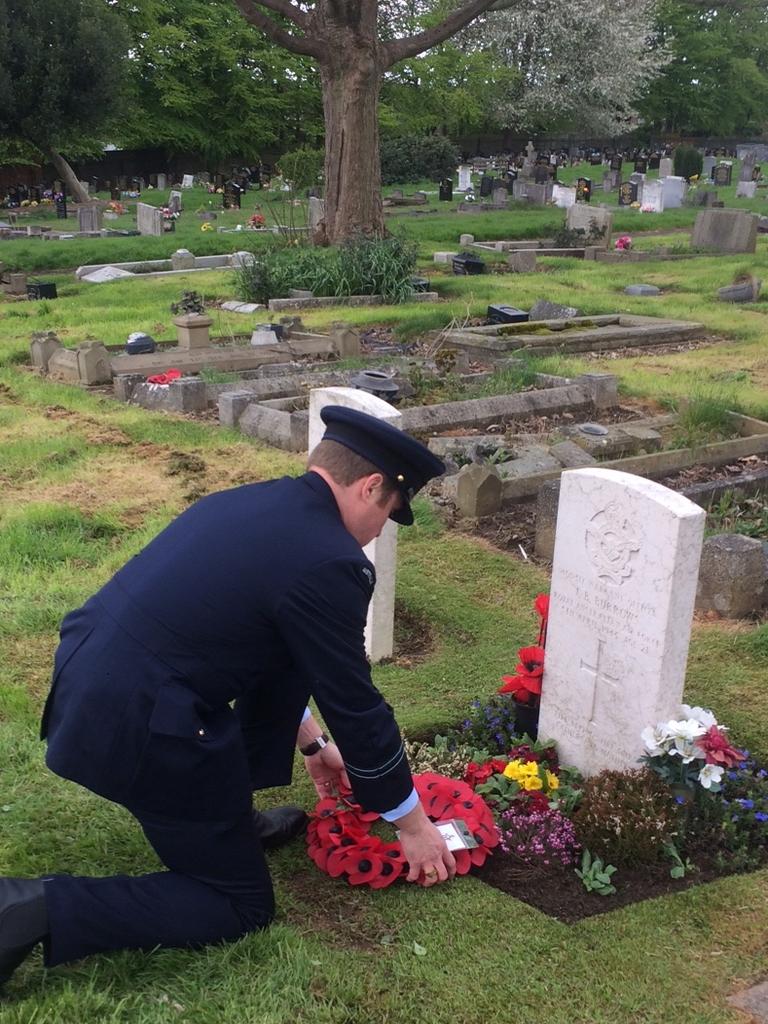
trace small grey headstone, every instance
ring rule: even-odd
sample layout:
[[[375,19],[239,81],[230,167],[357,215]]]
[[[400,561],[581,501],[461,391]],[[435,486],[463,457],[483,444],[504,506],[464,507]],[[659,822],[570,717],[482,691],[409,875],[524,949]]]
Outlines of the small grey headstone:
[[[763,604],[766,566],[761,540],[734,534],[725,534],[710,537],[705,540],[702,551],[696,600],[696,608],[700,611],[714,611],[727,618],[743,618],[759,613]]]
[[[529,317],[531,321],[553,320],[560,319],[567,319],[579,316],[579,312],[577,308],[563,305],[545,300],[539,299],[530,310]]]
[[[634,296],[657,296],[661,294],[661,290],[656,286],[644,284],[638,284],[634,285],[630,285],[624,288],[624,294]]]

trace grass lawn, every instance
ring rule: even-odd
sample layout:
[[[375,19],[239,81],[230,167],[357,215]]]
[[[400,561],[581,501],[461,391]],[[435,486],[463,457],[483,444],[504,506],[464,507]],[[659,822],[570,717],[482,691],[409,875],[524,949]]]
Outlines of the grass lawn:
[[[46,973],[35,959],[19,970],[0,1005],[0,1024],[166,1024],[443,1024],[481,1021],[497,1024],[736,1024],[745,1018],[725,1004],[727,994],[763,978],[768,937],[768,871],[733,877],[571,925],[562,924],[470,877],[428,892],[405,884],[377,893],[353,890],[317,872],[299,845],[271,857],[280,913],[274,928],[227,947],[98,957]],[[302,460],[200,422],[145,412],[72,387],[40,380],[24,366],[31,331],[54,329],[70,345],[90,336],[117,344],[133,329],[171,338],[169,304],[185,286],[200,289],[212,300],[233,296],[228,273],[88,286],[65,274],[55,302],[0,301],[0,813],[0,871],[6,874],[147,872],[158,866],[128,814],[47,773],[36,734],[59,622],[195,496],[238,483],[301,471]],[[606,368],[619,374],[624,392],[674,400],[705,389],[725,392],[749,411],[766,414],[768,305],[726,306],[715,302],[714,291],[744,268],[766,277],[768,252],[761,238],[756,257],[723,257],[617,266],[543,258],[537,274],[456,278],[427,266],[442,299],[438,305],[318,310],[303,318],[317,328],[341,319],[364,326],[387,324],[407,339],[500,301],[524,306],[541,296],[574,304],[586,313],[628,311],[699,320],[720,342],[673,354],[569,362],[570,370]],[[543,570],[493,551],[479,541],[444,531],[426,504],[421,504],[416,527],[400,532],[398,596],[408,609],[430,620],[437,643],[421,664],[377,667],[373,674],[408,732],[458,721],[471,698],[491,694],[532,628],[531,600],[548,582]],[[694,626],[685,697],[711,707],[742,745],[768,757],[768,625],[700,621]],[[485,237],[537,234],[551,210],[495,215],[485,236],[476,225],[483,215],[396,216],[419,241],[425,258],[432,248],[454,248],[461,230]],[[291,791],[269,791],[264,803],[311,802],[310,790],[299,768]],[[637,280],[660,285],[664,294],[651,300],[623,296],[622,287]],[[243,331],[257,319],[217,313],[214,333]],[[658,217],[659,227],[673,232],[693,210]],[[28,250],[69,245],[34,241],[17,243]],[[117,239],[122,243],[168,243],[168,239]],[[178,454],[198,455],[197,468]]]

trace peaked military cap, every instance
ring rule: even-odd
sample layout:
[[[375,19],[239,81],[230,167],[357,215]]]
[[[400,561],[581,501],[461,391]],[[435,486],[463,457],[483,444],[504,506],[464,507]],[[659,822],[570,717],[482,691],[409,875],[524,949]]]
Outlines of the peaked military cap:
[[[409,503],[413,497],[431,478],[441,475],[445,470],[443,462],[421,443],[390,424],[365,413],[337,405],[327,405],[321,409],[320,415],[327,428],[322,440],[333,440],[352,450],[374,465],[395,484],[402,496],[402,505],[391,513],[390,518],[401,525],[411,525],[414,517]]]

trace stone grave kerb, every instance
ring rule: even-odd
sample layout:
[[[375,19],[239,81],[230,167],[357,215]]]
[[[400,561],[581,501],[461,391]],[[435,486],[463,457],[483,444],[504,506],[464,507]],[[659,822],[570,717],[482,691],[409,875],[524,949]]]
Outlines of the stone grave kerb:
[[[589,775],[605,770],[635,768],[643,750],[640,734],[644,727],[678,716],[683,691],[705,518],[704,510],[686,498],[650,480],[610,469],[588,468],[563,472],[561,479],[550,600],[550,612],[538,735],[557,742],[561,760]]]
[[[376,586],[369,605],[365,635],[366,650],[373,664],[392,655],[394,647],[394,612],[397,547],[397,525],[389,519],[380,535],[364,548],[365,555],[376,567]],[[310,453],[322,438],[325,428],[320,416],[320,410],[328,405],[339,405],[366,413],[400,428],[402,419],[401,413],[382,399],[358,389],[342,387],[328,387],[311,389],[309,405],[309,430],[308,445]]]

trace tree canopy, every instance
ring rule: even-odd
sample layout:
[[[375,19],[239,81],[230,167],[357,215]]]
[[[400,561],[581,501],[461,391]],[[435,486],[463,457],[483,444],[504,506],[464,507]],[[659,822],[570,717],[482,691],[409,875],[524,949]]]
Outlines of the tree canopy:
[[[732,0],[663,0],[658,16],[658,37],[671,53],[671,61],[661,77],[651,84],[641,108],[647,122],[658,130],[691,134],[733,135],[757,133],[764,128],[768,106],[768,8],[765,4]]]
[[[237,155],[245,159],[259,158],[265,147],[291,147],[296,139],[314,140],[323,132],[319,85],[315,68],[306,57],[288,55],[245,21],[232,4],[202,0],[114,0],[113,8],[127,27],[130,38],[129,62],[132,103],[118,134],[124,145],[165,147],[168,151],[195,151],[213,163]]]

